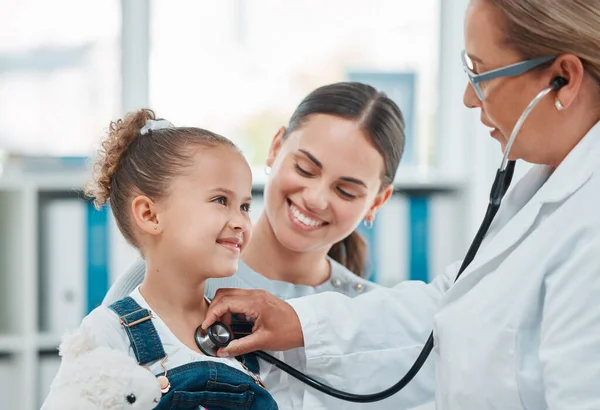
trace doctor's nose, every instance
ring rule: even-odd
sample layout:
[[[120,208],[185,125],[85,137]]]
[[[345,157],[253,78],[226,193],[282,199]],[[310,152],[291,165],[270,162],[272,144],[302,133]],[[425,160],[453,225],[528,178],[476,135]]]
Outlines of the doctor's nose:
[[[463,96],[463,104],[468,108],[476,108],[480,106],[481,102],[477,96],[473,87],[470,83],[467,83]]]

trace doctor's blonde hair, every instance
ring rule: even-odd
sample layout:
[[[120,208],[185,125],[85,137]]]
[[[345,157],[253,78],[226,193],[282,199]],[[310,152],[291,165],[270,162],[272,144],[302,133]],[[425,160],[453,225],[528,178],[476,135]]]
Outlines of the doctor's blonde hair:
[[[505,41],[508,46],[515,50],[525,59],[554,54],[573,54],[580,58],[586,71],[593,77],[600,88],[600,1],[596,0],[485,0],[496,8],[503,14],[505,22]]]
[[[158,201],[168,196],[170,183],[174,177],[178,176],[193,164],[193,157],[199,148],[208,148],[225,145],[239,151],[235,144],[229,139],[200,128],[188,127],[173,127],[151,130],[142,135],[141,130],[149,120],[157,120],[155,112],[147,108],[127,114],[124,118],[110,123],[107,135],[102,142],[93,170],[94,176],[85,189],[86,196],[93,199],[97,208],[109,203],[118,227],[128,242],[134,246],[138,247],[134,232],[131,211],[131,202],[137,195],[145,195],[154,201]]]

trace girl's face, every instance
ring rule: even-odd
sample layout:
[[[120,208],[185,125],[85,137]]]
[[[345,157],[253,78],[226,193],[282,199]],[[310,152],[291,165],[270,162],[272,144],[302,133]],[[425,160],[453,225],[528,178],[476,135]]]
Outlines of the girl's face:
[[[159,230],[148,258],[158,255],[162,261],[168,261],[172,267],[192,273],[200,272],[207,277],[217,277],[230,276],[236,272],[241,251],[250,238],[251,225],[248,213],[251,199],[252,178],[250,168],[241,154],[231,147],[220,146],[211,148],[200,148],[193,158],[194,164],[181,175],[172,180],[168,197],[157,203],[156,214]]]
[[[272,169],[265,191],[265,211],[275,236],[284,247],[297,252],[328,251],[330,247],[350,234],[365,217],[371,218],[392,192],[391,186],[381,192],[381,178],[384,167],[383,158],[356,122],[332,115],[312,114],[302,127],[292,132],[283,140],[284,128],[280,130],[273,140],[267,163]]]

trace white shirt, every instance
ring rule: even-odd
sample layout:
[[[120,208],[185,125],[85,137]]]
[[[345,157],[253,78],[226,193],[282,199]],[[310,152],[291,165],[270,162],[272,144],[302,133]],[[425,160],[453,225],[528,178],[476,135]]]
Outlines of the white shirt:
[[[327,293],[290,300],[300,319],[306,348],[298,350],[308,372],[339,389],[360,393],[373,393],[389,387],[400,379],[413,363],[433,328],[435,345],[434,351],[422,370],[405,390],[379,404],[354,405],[330,398],[297,384],[289,387],[301,409],[360,408],[408,409],[435,398],[437,410],[600,410],[600,127],[598,123],[551,174],[548,167],[536,166],[509,192],[478,254],[457,282],[453,283],[460,263],[453,264],[429,284],[405,282],[391,289],[378,289],[352,299],[339,294]]]
[[[148,304],[139,291],[137,286],[130,295],[141,307],[152,311],[152,322],[162,342],[164,350],[168,357],[164,364],[167,371],[191,362],[210,361],[223,363],[243,372],[248,373],[240,363],[234,358],[221,358],[207,356],[191,349],[179,340]],[[119,320],[118,315],[106,306],[99,306],[83,319],[81,327],[94,336],[98,344],[123,351],[127,351],[130,356],[135,358],[135,354],[125,331]],[[259,360],[261,370],[260,375],[265,384],[278,384],[280,375],[271,373],[273,367],[267,363]],[[163,373],[161,362],[157,361],[149,366],[152,373],[158,375]]]

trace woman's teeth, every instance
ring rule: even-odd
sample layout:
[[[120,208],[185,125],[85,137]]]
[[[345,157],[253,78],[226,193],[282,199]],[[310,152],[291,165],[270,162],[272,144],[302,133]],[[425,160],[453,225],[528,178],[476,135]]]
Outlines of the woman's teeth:
[[[325,223],[323,222],[314,220],[302,214],[297,207],[296,207],[292,204],[290,204],[290,209],[294,218],[303,224],[312,227],[317,227],[321,226]]]

